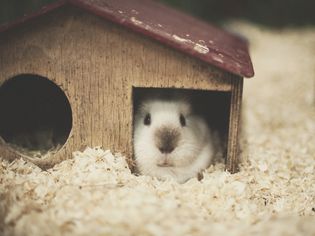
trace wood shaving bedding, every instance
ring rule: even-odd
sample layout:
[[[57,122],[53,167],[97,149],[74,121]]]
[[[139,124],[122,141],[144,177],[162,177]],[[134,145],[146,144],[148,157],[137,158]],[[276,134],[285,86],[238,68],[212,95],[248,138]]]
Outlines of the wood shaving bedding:
[[[245,81],[243,113],[244,118],[242,144],[243,150],[242,154],[243,162],[239,173],[232,175],[224,171],[224,166],[220,163],[206,170],[202,182],[192,179],[184,184],[178,184],[172,180],[162,181],[146,176],[136,176],[131,173],[123,157],[100,148],[89,148],[82,152],[75,152],[73,158],[66,160],[45,172],[32,163],[20,160],[10,163],[2,159],[0,163],[0,229],[3,235],[177,235],[315,235],[315,106],[314,102],[315,62],[315,29],[273,31],[253,25],[238,22],[228,25],[249,37],[252,46],[251,50],[257,78]]]

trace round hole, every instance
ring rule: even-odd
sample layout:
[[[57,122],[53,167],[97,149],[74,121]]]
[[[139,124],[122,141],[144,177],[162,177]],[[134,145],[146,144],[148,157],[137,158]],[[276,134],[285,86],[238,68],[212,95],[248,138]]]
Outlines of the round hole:
[[[48,153],[54,153],[60,149],[65,143],[70,133],[72,126],[72,113],[70,104],[64,92],[54,83],[48,79],[37,75],[24,74],[16,76],[4,82],[0,87],[0,136],[10,147],[22,154],[32,157],[41,157]]]

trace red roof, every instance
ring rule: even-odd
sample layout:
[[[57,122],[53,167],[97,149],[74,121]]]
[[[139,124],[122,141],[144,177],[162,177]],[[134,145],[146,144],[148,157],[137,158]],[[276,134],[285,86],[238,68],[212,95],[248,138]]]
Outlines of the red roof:
[[[231,33],[217,28],[209,24],[176,10],[151,0],[61,0],[49,5],[44,6],[38,11],[29,15],[24,16],[16,21],[0,26],[0,34],[5,31],[22,23],[68,4],[81,8],[91,13],[124,26],[178,50],[224,70],[243,77],[252,77],[254,73],[248,50],[248,42],[242,38]]]

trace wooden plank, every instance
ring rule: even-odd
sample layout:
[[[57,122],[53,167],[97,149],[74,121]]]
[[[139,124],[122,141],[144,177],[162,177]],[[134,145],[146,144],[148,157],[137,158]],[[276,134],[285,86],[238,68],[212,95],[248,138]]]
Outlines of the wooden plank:
[[[238,171],[239,157],[239,141],[241,110],[242,95],[243,87],[243,78],[238,78],[240,79],[233,79],[232,82],[231,103],[230,112],[229,130],[228,141],[228,146],[226,164],[226,168],[229,172],[234,173]]]

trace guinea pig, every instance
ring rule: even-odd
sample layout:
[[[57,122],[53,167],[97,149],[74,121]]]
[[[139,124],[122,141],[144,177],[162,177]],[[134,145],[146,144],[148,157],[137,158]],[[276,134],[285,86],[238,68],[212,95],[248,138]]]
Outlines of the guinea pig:
[[[184,183],[189,179],[197,176],[210,165],[215,153],[215,147],[214,136],[211,131],[204,118],[194,112],[191,101],[181,96],[172,96],[165,98],[157,96],[148,96],[143,98],[135,112],[134,129],[133,138],[134,158],[138,172],[145,175],[154,176],[162,180],[169,178],[173,178],[180,183]]]

